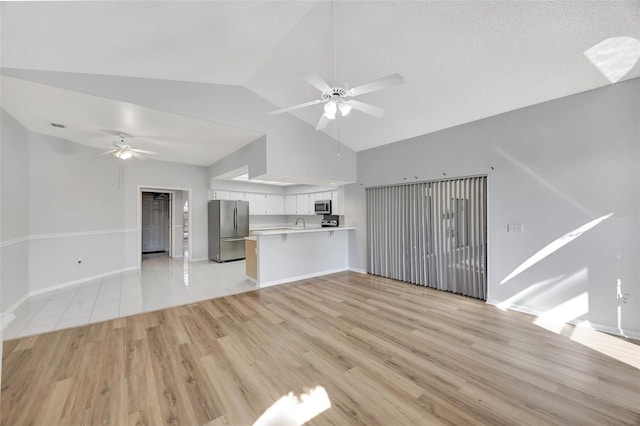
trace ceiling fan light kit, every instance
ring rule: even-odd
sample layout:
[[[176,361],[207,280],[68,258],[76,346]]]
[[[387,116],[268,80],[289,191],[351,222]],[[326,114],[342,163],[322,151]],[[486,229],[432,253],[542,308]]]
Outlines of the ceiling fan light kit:
[[[155,152],[146,150],[132,148],[132,147],[124,142],[124,139],[121,139],[120,142],[114,142],[110,149],[99,155],[108,155],[110,154],[119,159],[126,160],[134,157],[140,159],[144,159],[142,154],[151,155],[159,155]]]
[[[129,147],[125,146],[119,148],[119,150],[114,153],[114,156],[123,160],[130,159],[133,155]]]
[[[300,72],[299,76],[321,91],[321,99],[316,100],[284,108],[270,112],[271,115],[279,114],[314,105],[324,103],[324,110],[316,129],[321,131],[326,125],[329,120],[335,120],[338,110],[343,118],[354,109],[379,118],[385,116],[385,110],[376,106],[350,98],[364,94],[384,89],[391,86],[402,84],[405,79],[399,74],[392,74],[350,89],[339,87],[331,87],[321,78],[317,74],[309,72]]]
[[[327,118],[332,120],[335,119],[336,114],[337,110],[336,102],[334,101],[330,101],[324,105],[324,116]]]

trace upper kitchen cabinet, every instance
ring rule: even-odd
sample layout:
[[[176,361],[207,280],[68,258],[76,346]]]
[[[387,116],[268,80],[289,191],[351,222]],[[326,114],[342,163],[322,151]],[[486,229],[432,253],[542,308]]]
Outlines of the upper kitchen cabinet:
[[[228,191],[215,189],[211,189],[209,192],[209,200],[245,200],[244,193],[232,191]]]
[[[285,196],[277,194],[266,194],[266,214],[273,215],[281,215],[285,214]]]
[[[337,215],[344,215],[344,204],[341,199],[340,195],[340,191],[336,190],[330,192],[331,199],[332,203],[332,214]]]
[[[311,194],[296,194],[296,214],[301,215],[305,215],[314,214],[313,210],[310,211],[310,204],[309,200]]]
[[[285,214],[288,215],[295,215],[297,212],[297,202],[296,195],[285,195]]]
[[[209,191],[209,200],[228,200],[230,195],[229,196],[229,191],[221,191],[216,189],[212,189],[210,190]]]
[[[266,199],[267,195],[265,194],[251,194],[254,195],[254,210],[256,215],[264,215],[268,214],[267,211],[267,201]]]

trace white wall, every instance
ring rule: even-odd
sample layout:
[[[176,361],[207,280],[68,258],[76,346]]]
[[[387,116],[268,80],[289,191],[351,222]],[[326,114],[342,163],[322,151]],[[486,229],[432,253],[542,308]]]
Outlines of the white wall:
[[[244,87],[126,77],[27,70],[8,69],[3,71],[4,75],[50,85],[97,96],[129,102],[151,108],[254,131],[266,135],[266,140],[261,138],[246,146],[242,152],[234,152],[211,166],[210,177],[215,177],[223,173],[248,165],[250,177],[265,173],[273,178],[286,176],[323,181],[352,182],[356,180],[356,153],[342,144],[337,156],[337,141],[306,123],[289,114],[271,115],[267,114],[277,107]]]
[[[530,107],[427,135],[358,153],[358,179],[365,187],[415,181],[488,174],[488,289],[490,301],[538,313],[546,312],[564,303],[561,313],[565,317],[576,317],[610,327],[640,332],[640,275],[639,271],[640,169],[640,80],[637,79]],[[554,241],[609,213],[614,215],[550,254],[510,280],[502,283],[515,269]],[[622,292],[631,294],[628,303],[620,306],[622,319],[618,325],[616,290],[618,279],[622,284]],[[507,223],[524,224],[524,234],[507,233]],[[354,253],[352,263],[363,259]],[[364,267],[364,263],[353,263],[351,267]],[[363,211],[359,221],[365,223]],[[365,232],[364,226],[356,232]]]
[[[345,213],[342,225],[350,227],[355,227],[357,230],[349,233],[349,265],[351,269],[360,272],[366,272],[366,219],[365,196],[365,190],[363,185],[357,183],[344,186],[344,211]]]
[[[124,224],[123,191],[120,165],[114,157],[99,156],[99,150],[65,140],[30,132],[29,137],[29,226],[30,242],[29,249],[30,269],[29,290],[35,292],[65,283],[112,272],[123,268],[122,249],[127,231]]]
[[[0,312],[6,311],[28,293],[29,267],[29,261],[28,252],[29,248],[28,185],[28,131],[4,110],[0,108],[0,183],[1,187],[0,220]]]
[[[191,189],[191,196],[189,204],[191,215],[190,231],[191,245],[191,260],[206,259],[208,255],[207,232],[207,209],[209,182],[207,168],[203,167],[162,161],[147,160],[141,161],[126,162],[124,166],[124,208],[125,228],[130,229],[137,229],[139,225],[138,197],[140,187],[184,190]],[[138,232],[127,232],[124,249],[125,268],[137,267],[138,261]]]
[[[8,324],[8,319],[10,315],[7,311],[28,294],[29,263],[28,256],[29,243],[28,238],[28,218],[27,214],[28,206],[28,131],[0,106],[0,262],[0,389],[2,373],[3,330]]]
[[[203,259],[207,257],[207,234],[206,211],[208,180],[207,168],[203,167],[150,160],[123,161],[110,156],[99,156],[100,150],[45,135],[29,133],[29,142],[28,193],[29,245],[29,291],[38,292],[75,282],[80,282],[94,277],[138,267],[139,188],[144,187],[185,190],[191,189],[191,217],[192,259]]]

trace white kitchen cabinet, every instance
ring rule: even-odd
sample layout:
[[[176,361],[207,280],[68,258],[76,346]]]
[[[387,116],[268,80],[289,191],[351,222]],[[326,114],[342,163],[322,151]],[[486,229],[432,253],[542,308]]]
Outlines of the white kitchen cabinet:
[[[322,198],[318,198],[318,195],[322,196],[322,193],[313,193],[309,194],[309,206],[308,208],[309,214],[315,214],[315,202],[316,200],[320,200]]]
[[[210,199],[215,200],[226,200],[230,199],[230,195],[229,191],[223,191],[215,189],[210,190]]]
[[[271,215],[281,215],[285,214],[285,196],[276,194],[266,194],[266,214]]]
[[[244,200],[249,202],[249,215],[263,215],[267,214],[266,209],[266,194],[254,193],[244,193]]]
[[[256,215],[264,215],[268,213],[266,211],[267,209],[266,194],[253,194],[254,196],[254,204],[255,202],[254,210]]]
[[[309,209],[309,200],[310,194],[297,194],[296,197],[296,214],[301,215],[308,215],[310,214]]]
[[[297,212],[297,202],[296,195],[286,195],[285,198],[285,214],[290,215],[295,215]]]
[[[255,209],[256,208],[255,197],[256,194],[250,193],[244,193],[244,200],[249,202],[249,213],[250,215],[254,215],[259,214]]]
[[[335,215],[344,215],[344,206],[340,199],[339,194],[339,193],[336,189],[335,191],[331,191],[332,209],[332,214]]]

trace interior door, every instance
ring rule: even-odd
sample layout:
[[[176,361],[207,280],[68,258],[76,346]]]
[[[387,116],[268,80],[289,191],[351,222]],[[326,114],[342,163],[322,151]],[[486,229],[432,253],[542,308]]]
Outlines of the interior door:
[[[169,203],[169,199],[156,199],[154,193],[143,193],[142,198],[142,253],[163,252],[167,251],[168,237],[168,225]]]

